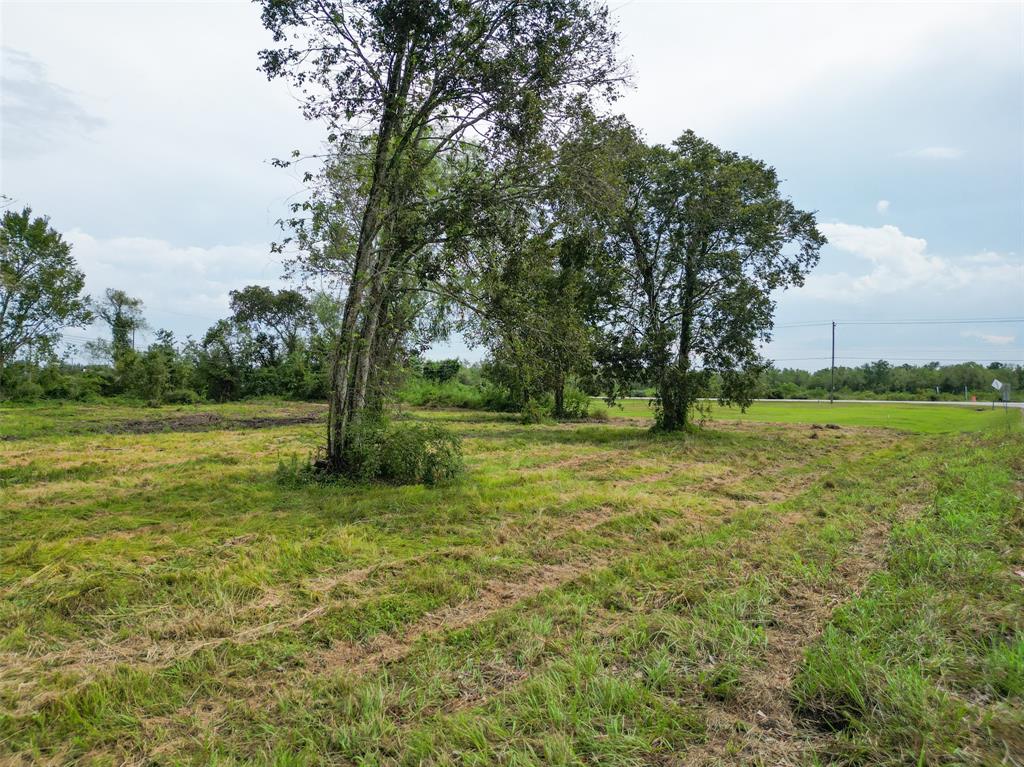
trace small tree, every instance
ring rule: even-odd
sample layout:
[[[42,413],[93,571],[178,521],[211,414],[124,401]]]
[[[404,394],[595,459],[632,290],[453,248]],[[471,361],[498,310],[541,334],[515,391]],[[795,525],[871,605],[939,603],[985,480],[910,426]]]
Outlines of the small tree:
[[[48,351],[58,339],[60,331],[69,327],[81,327],[91,320],[87,297],[82,295],[84,277],[71,254],[71,247],[50,225],[47,217],[32,218],[30,208],[26,207],[21,212],[5,211],[0,222],[0,377],[6,364],[29,345],[40,351]]]
[[[109,355],[115,364],[127,353],[134,350],[134,340],[135,332],[146,328],[147,324],[143,316],[143,303],[141,299],[131,297],[124,290],[108,288],[102,300],[95,305],[95,314],[108,325],[111,335],[111,344],[109,350]]]
[[[605,211],[610,219],[610,244],[620,255],[623,271],[621,298],[609,324],[611,348],[607,356],[622,370],[634,375],[640,369],[657,387],[657,426],[667,430],[685,429],[692,409],[708,394],[716,373],[720,379],[719,402],[748,406],[760,376],[769,363],[760,356],[759,345],[771,339],[775,291],[802,284],[805,274],[817,263],[821,246],[826,242],[811,213],[800,211],[780,193],[777,173],[765,163],[721,149],[687,131],[669,147],[634,145],[625,167],[622,192]]]

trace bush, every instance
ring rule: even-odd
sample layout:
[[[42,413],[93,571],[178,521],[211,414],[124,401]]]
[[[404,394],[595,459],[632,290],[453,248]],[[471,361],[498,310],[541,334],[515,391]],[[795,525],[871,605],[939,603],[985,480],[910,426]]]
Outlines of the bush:
[[[417,376],[407,381],[399,393],[399,399],[406,404],[423,407],[447,407],[473,409],[481,409],[485,407],[481,390],[477,387],[464,384],[456,380],[450,380],[440,384]]]
[[[464,471],[461,440],[457,435],[438,425],[406,424],[390,426],[381,421],[366,421],[353,434],[345,476],[332,473],[326,461],[310,459],[302,463],[293,455],[289,463],[279,462],[276,478],[281,485],[292,486],[313,483],[325,484],[349,479],[368,482],[378,481],[396,484],[423,484],[432,486],[451,482]]]
[[[587,417],[590,407],[590,398],[586,393],[574,386],[567,386],[564,392],[563,403],[564,417],[571,419],[582,419]]]
[[[449,482],[463,471],[463,462],[460,437],[440,426],[415,424],[395,427],[384,430],[380,444],[380,454],[376,478],[399,484],[421,484],[434,485]]]
[[[520,421],[524,424],[538,424],[550,420],[547,415],[547,410],[542,403],[531,399],[526,402],[521,411],[520,416]]]
[[[164,397],[164,401],[169,404],[184,404],[188,405],[200,403],[201,398],[194,390],[183,388],[179,388],[170,390]]]
[[[21,380],[10,394],[10,398],[15,401],[28,402],[42,398],[44,391],[42,386],[30,380]]]

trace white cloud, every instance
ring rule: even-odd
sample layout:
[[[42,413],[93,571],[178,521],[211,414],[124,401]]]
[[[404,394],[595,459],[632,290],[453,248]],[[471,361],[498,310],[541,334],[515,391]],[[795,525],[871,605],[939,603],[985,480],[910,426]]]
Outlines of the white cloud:
[[[983,251],[966,257],[965,261],[976,263],[984,263],[988,264],[995,263],[999,263],[1010,258],[1013,254],[1006,255],[993,251]]]
[[[179,247],[162,240],[138,237],[97,238],[79,230],[73,230],[66,235],[79,266],[86,276],[86,290],[94,297],[101,296],[106,288],[119,288],[143,300],[147,317],[154,328],[171,326],[183,333],[199,334],[216,320],[227,315],[229,306],[229,292],[249,284],[280,285],[280,263],[270,253],[269,246],[260,244],[222,245],[206,248],[193,246]]]
[[[1016,336],[1012,335],[1002,335],[986,333],[979,331],[963,331],[960,335],[966,338],[976,338],[990,344],[1004,346],[1016,342]]]
[[[905,76],[917,75],[936,61],[969,61],[974,65],[1019,67],[1019,14],[1003,6],[978,3],[920,4],[872,3],[622,3],[618,15],[624,48],[632,56],[638,88],[623,99],[626,110],[655,141],[672,140],[685,126],[712,136],[756,115],[762,118],[785,112],[804,99],[820,107],[820,101],[839,90],[847,102],[860,92],[874,98]]]
[[[956,292],[956,298],[979,297],[1001,295],[1008,289],[1024,290],[1024,275],[1020,264],[1008,257],[986,253],[986,260],[974,263],[954,260],[930,254],[925,239],[907,235],[895,226],[868,227],[843,223],[828,223],[819,226],[833,248],[865,260],[869,268],[865,273],[853,274],[846,271],[831,273],[814,272],[807,280],[805,288],[809,297],[847,303],[862,303],[875,298],[903,294],[909,299],[925,296],[934,298]]]
[[[887,214],[890,207],[890,201],[883,199],[876,202],[876,211],[880,214],[884,215]]]
[[[959,148],[947,146],[929,146],[913,150],[909,150],[903,153],[906,156],[928,159],[947,160],[958,159],[963,156],[964,152]]]

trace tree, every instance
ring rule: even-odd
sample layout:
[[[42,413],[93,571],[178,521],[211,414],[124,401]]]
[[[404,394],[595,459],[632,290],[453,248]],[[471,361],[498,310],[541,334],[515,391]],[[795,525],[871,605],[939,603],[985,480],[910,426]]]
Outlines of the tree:
[[[413,257],[476,226],[487,201],[497,198],[503,174],[485,173],[534,143],[550,119],[573,100],[613,94],[618,77],[614,55],[615,35],[608,23],[608,12],[586,0],[427,0],[413,3],[400,0],[263,0],[263,21],[279,46],[260,53],[267,77],[287,77],[303,91],[305,117],[325,120],[333,130],[329,138],[355,171],[345,189],[355,206],[345,220],[329,223],[327,250],[343,264],[340,272],[347,291],[333,361],[327,455],[330,469],[346,471],[348,450],[364,416],[380,407],[389,357],[401,346],[401,334],[414,326],[423,304],[411,296],[432,279],[432,265],[411,263]],[[444,199],[453,174],[481,193],[457,195],[462,205],[431,207],[430,202]],[[453,211],[459,217],[453,226],[437,211]]]
[[[760,344],[769,340],[773,321],[773,292],[802,282],[805,274],[816,264],[825,239],[817,229],[813,214],[801,211],[781,195],[776,171],[762,162],[721,149],[687,131],[669,147],[635,145],[624,161],[622,192],[604,207],[609,220],[609,242],[623,265],[622,295],[608,325],[610,344],[605,356],[621,384],[640,371],[657,386],[657,427],[670,431],[685,428],[696,405],[708,394],[715,375],[720,380],[719,401],[747,406],[752,400],[758,378],[768,365],[758,352]]]
[[[58,339],[60,331],[69,327],[81,327],[91,320],[87,297],[82,295],[84,277],[71,254],[71,247],[50,225],[47,217],[32,218],[30,207],[25,207],[21,212],[5,211],[0,222],[0,375],[8,362],[16,357],[22,349],[32,346],[41,351],[49,350]]]
[[[569,382],[592,373],[598,323],[602,315],[605,287],[600,268],[600,249],[592,238],[565,229],[552,222],[551,226],[515,245],[495,275],[484,275],[477,288],[487,307],[487,312],[479,318],[473,337],[489,347],[488,378],[508,390],[514,403],[523,408],[529,401],[548,395],[553,399],[552,415],[557,418],[582,415],[565,409],[565,392]]]
[[[142,313],[143,303],[141,299],[131,297],[123,290],[107,288],[104,297],[95,307],[95,314],[108,325],[111,333],[111,343],[108,354],[115,363],[128,352],[134,350],[135,332],[146,328],[147,324]]]
[[[440,384],[444,384],[456,377],[461,369],[462,363],[457,359],[447,359],[436,361],[424,361],[422,365],[422,375],[424,379]]]
[[[276,292],[264,286],[250,285],[238,291],[230,291],[232,316],[236,323],[247,326],[255,333],[255,339],[262,350],[263,364],[276,365],[281,357],[289,355],[295,351],[300,339],[302,330],[309,327],[313,316],[306,298],[297,290],[283,289]]]

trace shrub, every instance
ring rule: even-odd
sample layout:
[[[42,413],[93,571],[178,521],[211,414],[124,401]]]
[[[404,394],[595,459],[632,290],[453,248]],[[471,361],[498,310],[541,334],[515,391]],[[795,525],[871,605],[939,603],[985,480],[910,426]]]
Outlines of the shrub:
[[[164,397],[164,401],[169,404],[197,404],[201,398],[196,392],[190,389],[182,388],[178,388],[170,390]]]
[[[33,401],[41,398],[44,393],[43,387],[34,381],[26,380],[21,380],[10,394],[11,399],[16,401],[25,402]]]
[[[538,424],[549,420],[547,416],[545,407],[539,401],[530,399],[526,402],[521,411],[520,420],[523,424]]]
[[[415,424],[392,427],[384,431],[380,445],[380,456],[376,478],[400,484],[412,484],[419,483],[434,485],[451,481],[463,471],[461,441],[458,436],[440,426]]]
[[[564,417],[571,419],[581,419],[587,417],[590,406],[590,398],[586,393],[574,386],[567,386],[564,393],[563,403]]]
[[[392,426],[378,420],[368,420],[353,432],[345,477],[332,474],[324,460],[308,460],[302,463],[293,455],[289,463],[280,460],[277,471],[277,479],[280,485],[291,486],[313,483],[323,484],[348,479],[367,482],[378,481],[396,484],[414,484],[437,485],[453,481],[464,469],[461,440],[457,435],[438,425],[406,424]]]
[[[441,383],[428,380],[424,378],[414,377],[407,381],[399,393],[399,399],[409,405],[425,407],[449,407],[473,409],[480,409],[484,407],[482,392],[478,387],[466,385],[456,380],[451,380]]]

